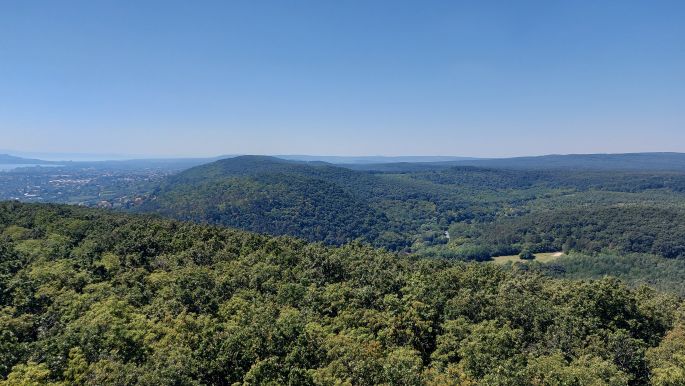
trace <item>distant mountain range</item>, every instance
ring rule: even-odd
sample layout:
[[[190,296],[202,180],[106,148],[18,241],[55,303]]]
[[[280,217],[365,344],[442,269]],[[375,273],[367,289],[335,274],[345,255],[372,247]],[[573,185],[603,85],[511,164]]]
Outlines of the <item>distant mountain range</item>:
[[[636,153],[614,154],[585,154],[551,155],[528,157],[520,157],[496,159],[486,159],[462,160],[449,163],[455,165],[467,165],[483,167],[524,169],[572,169],[595,170],[656,170],[685,171],[685,153],[663,152],[659,153]]]
[[[685,171],[685,153],[663,152],[657,153],[593,154],[550,155],[504,158],[476,158],[449,156],[329,156],[287,155],[273,156],[279,159],[293,161],[318,162],[339,165],[356,170],[400,171],[413,171],[456,166],[472,166],[503,169],[519,169],[538,170],[561,169],[594,170],[632,170]],[[167,167],[178,170],[239,156],[231,155],[203,158],[170,158],[93,161],[49,161],[40,159],[26,158],[0,153],[0,164],[66,164],[81,165],[88,164],[115,167]]]

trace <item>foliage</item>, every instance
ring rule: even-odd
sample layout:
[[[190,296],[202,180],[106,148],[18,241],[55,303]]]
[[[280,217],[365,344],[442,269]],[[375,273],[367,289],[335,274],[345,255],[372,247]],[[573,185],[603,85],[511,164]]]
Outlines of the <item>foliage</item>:
[[[620,279],[634,287],[647,286],[663,291],[685,296],[685,259],[667,259],[657,256],[638,254],[619,255],[601,253],[597,255],[589,255],[573,253],[569,255],[561,257],[552,262],[540,265],[533,265],[530,269],[538,269],[549,276],[573,279],[600,279],[606,276],[612,276]]]
[[[270,157],[242,156],[199,166],[169,177],[157,188],[137,211],[158,213],[168,217],[227,226],[276,235],[289,235],[333,245],[359,240],[385,249],[466,260],[486,260],[493,256],[517,254],[528,248],[533,253],[565,249],[589,252],[610,249],[620,253],[635,252],[651,253],[670,258],[685,256],[685,220],[685,175],[680,172],[576,170],[522,170],[490,169],[467,166],[423,165],[407,164],[402,168],[375,170],[355,170],[318,162],[293,162]]]
[[[566,209],[536,212],[529,215],[503,219],[489,224],[475,226],[470,235],[466,237],[467,242],[487,248],[493,256],[500,255],[502,251],[509,249],[516,251],[548,252],[573,250],[588,253],[598,253],[604,251],[612,251],[619,254],[642,253],[657,255],[668,258],[685,258],[685,211],[678,209],[668,209],[644,206],[616,206],[598,207]]]
[[[0,336],[0,376],[5,384],[131,385],[272,384],[322,385],[425,384],[497,385],[528,384],[608,385],[677,384],[681,379],[682,322],[678,298],[643,288],[633,291],[615,279],[576,281],[553,279],[530,270],[507,270],[493,265],[404,257],[356,243],[334,248],[285,237],[275,238],[229,229],[73,207],[0,202]]]
[[[522,260],[531,260],[535,259],[535,255],[529,250],[527,249],[520,252],[519,257]]]

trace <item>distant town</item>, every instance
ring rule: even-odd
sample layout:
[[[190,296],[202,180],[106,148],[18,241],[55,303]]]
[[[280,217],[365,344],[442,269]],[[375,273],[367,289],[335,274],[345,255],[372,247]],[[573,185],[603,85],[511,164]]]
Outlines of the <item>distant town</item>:
[[[85,167],[24,167],[0,172],[0,200],[20,200],[26,202],[44,202],[63,203],[94,207],[111,208],[127,208],[141,204],[152,185],[171,173],[171,171],[155,168],[119,170],[107,167],[96,168],[91,166]]]

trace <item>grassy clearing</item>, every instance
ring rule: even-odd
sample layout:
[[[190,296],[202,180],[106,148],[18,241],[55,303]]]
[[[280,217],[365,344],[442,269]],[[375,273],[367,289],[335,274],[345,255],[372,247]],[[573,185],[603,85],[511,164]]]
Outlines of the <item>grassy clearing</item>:
[[[535,261],[544,263],[553,261],[565,255],[561,252],[550,252],[548,253],[541,253],[535,254]],[[525,260],[521,260],[518,255],[508,255],[506,256],[501,256],[493,257],[492,260],[495,264],[505,264],[508,262],[525,262]]]

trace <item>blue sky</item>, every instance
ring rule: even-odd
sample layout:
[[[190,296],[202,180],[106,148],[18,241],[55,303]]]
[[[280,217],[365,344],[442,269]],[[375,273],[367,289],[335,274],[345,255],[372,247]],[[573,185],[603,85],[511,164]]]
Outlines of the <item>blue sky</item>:
[[[0,1],[0,148],[25,151],[190,156],[242,153],[275,154],[508,156],[537,154],[651,151],[685,151],[685,1],[397,1],[18,1]]]

